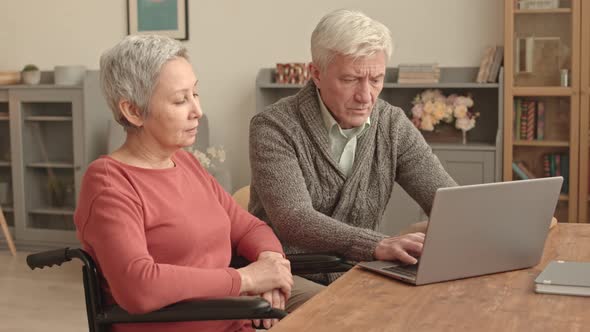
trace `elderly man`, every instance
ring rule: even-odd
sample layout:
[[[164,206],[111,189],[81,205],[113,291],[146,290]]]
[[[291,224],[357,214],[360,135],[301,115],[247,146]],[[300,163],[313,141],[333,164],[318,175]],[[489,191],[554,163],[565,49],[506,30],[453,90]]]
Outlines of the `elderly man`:
[[[331,252],[352,260],[395,260],[414,265],[421,252],[424,236],[421,231],[397,236],[389,236],[376,231],[396,182],[417,201],[426,212],[430,212],[436,188],[457,185],[444,169],[426,142],[401,109],[377,98],[383,87],[387,63],[392,51],[391,35],[387,27],[359,12],[347,10],[338,10],[323,17],[313,32],[311,39],[312,65],[312,80],[295,95],[278,101],[252,119],[250,127],[250,155],[252,175],[250,211],[271,225],[288,252]],[[296,279],[292,295],[297,296],[302,279]],[[331,282],[335,276],[325,276],[324,282]]]

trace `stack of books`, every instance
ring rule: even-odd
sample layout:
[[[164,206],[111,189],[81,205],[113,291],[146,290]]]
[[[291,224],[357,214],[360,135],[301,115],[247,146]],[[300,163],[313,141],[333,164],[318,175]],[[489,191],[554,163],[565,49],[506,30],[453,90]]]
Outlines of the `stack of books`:
[[[431,63],[427,64],[400,64],[398,74],[398,83],[403,84],[427,84],[438,83],[440,78],[440,69],[437,63]]]
[[[522,140],[544,140],[545,136],[544,134],[545,128],[545,106],[543,102],[534,100],[522,99],[514,99],[514,138]]]
[[[545,177],[554,176],[562,176],[564,179],[561,192],[565,194],[569,193],[569,154],[565,153],[551,153],[543,155],[543,174]]]
[[[504,47],[502,46],[496,46],[494,47],[488,47],[485,52],[480,64],[480,66],[476,80],[477,83],[493,83],[497,81],[502,63],[503,59]]]
[[[568,194],[569,190],[569,155],[566,153],[550,153],[542,156],[543,169],[542,172],[542,177],[562,176],[564,179],[561,190],[561,194]],[[514,178],[523,180],[537,178],[536,174],[531,169],[524,161],[514,160],[512,164],[512,169],[515,176]]]

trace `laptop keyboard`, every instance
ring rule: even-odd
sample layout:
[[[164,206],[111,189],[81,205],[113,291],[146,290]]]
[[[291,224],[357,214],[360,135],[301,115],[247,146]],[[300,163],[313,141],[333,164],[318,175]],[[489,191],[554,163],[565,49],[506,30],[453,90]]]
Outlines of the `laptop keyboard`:
[[[393,266],[383,268],[383,270],[389,271],[392,272],[411,277],[415,277],[417,273],[418,265],[419,264],[413,264],[409,265],[405,265]]]

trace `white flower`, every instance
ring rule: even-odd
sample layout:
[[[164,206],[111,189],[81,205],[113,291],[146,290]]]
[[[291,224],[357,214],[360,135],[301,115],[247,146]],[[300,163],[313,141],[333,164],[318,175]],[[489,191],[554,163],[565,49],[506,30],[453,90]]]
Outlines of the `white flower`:
[[[434,125],[431,117],[429,116],[424,116],[422,119],[420,126],[420,129],[426,131],[433,131],[434,129]]]
[[[202,166],[207,169],[211,166],[211,159],[204,153],[196,149],[192,152]]]
[[[217,151],[215,147],[209,147],[206,149],[206,153],[211,156],[211,159],[215,159],[217,156]]]
[[[210,171],[215,169],[220,166],[219,164],[223,163],[226,158],[226,154],[222,146],[217,147],[213,146],[209,146],[206,150],[205,154],[197,149],[193,149],[189,148],[188,151],[192,153],[199,161],[204,168]]]
[[[447,97],[439,89],[427,89],[415,96],[412,102],[413,106],[409,114],[414,125],[421,130],[426,131],[433,131],[435,126],[437,126],[441,121],[450,124],[454,122],[454,126],[459,129],[467,131],[474,128],[478,114],[469,110],[474,104],[473,99],[469,96],[460,96],[456,94],[452,94]]]
[[[222,163],[224,162],[226,158],[226,154],[224,150],[220,147],[220,148],[217,153],[218,159],[220,163]]]
[[[463,117],[465,118],[460,118],[456,120],[455,125],[456,128],[464,131],[468,131],[475,127],[475,119],[473,118]]]
[[[453,114],[456,119],[461,119],[467,117],[467,113],[468,111],[466,106],[464,105],[457,105],[459,106],[455,107]]]

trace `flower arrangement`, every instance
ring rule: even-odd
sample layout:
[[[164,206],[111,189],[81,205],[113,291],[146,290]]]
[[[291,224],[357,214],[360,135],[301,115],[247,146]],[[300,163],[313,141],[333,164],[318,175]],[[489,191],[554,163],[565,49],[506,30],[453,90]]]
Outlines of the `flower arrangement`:
[[[216,171],[225,160],[226,159],[226,155],[225,151],[222,146],[212,146],[207,148],[205,152],[203,152],[195,148],[187,150],[190,152],[197,158],[201,165],[211,173]]]
[[[440,90],[428,89],[417,95],[412,102],[413,106],[411,110],[412,121],[417,128],[424,131],[433,131],[436,125],[440,124],[441,122],[449,124],[454,123],[455,128],[460,129],[464,133],[474,128],[476,122],[475,120],[480,114],[470,110],[474,104],[473,99],[469,96],[460,96],[455,94],[445,97]]]

